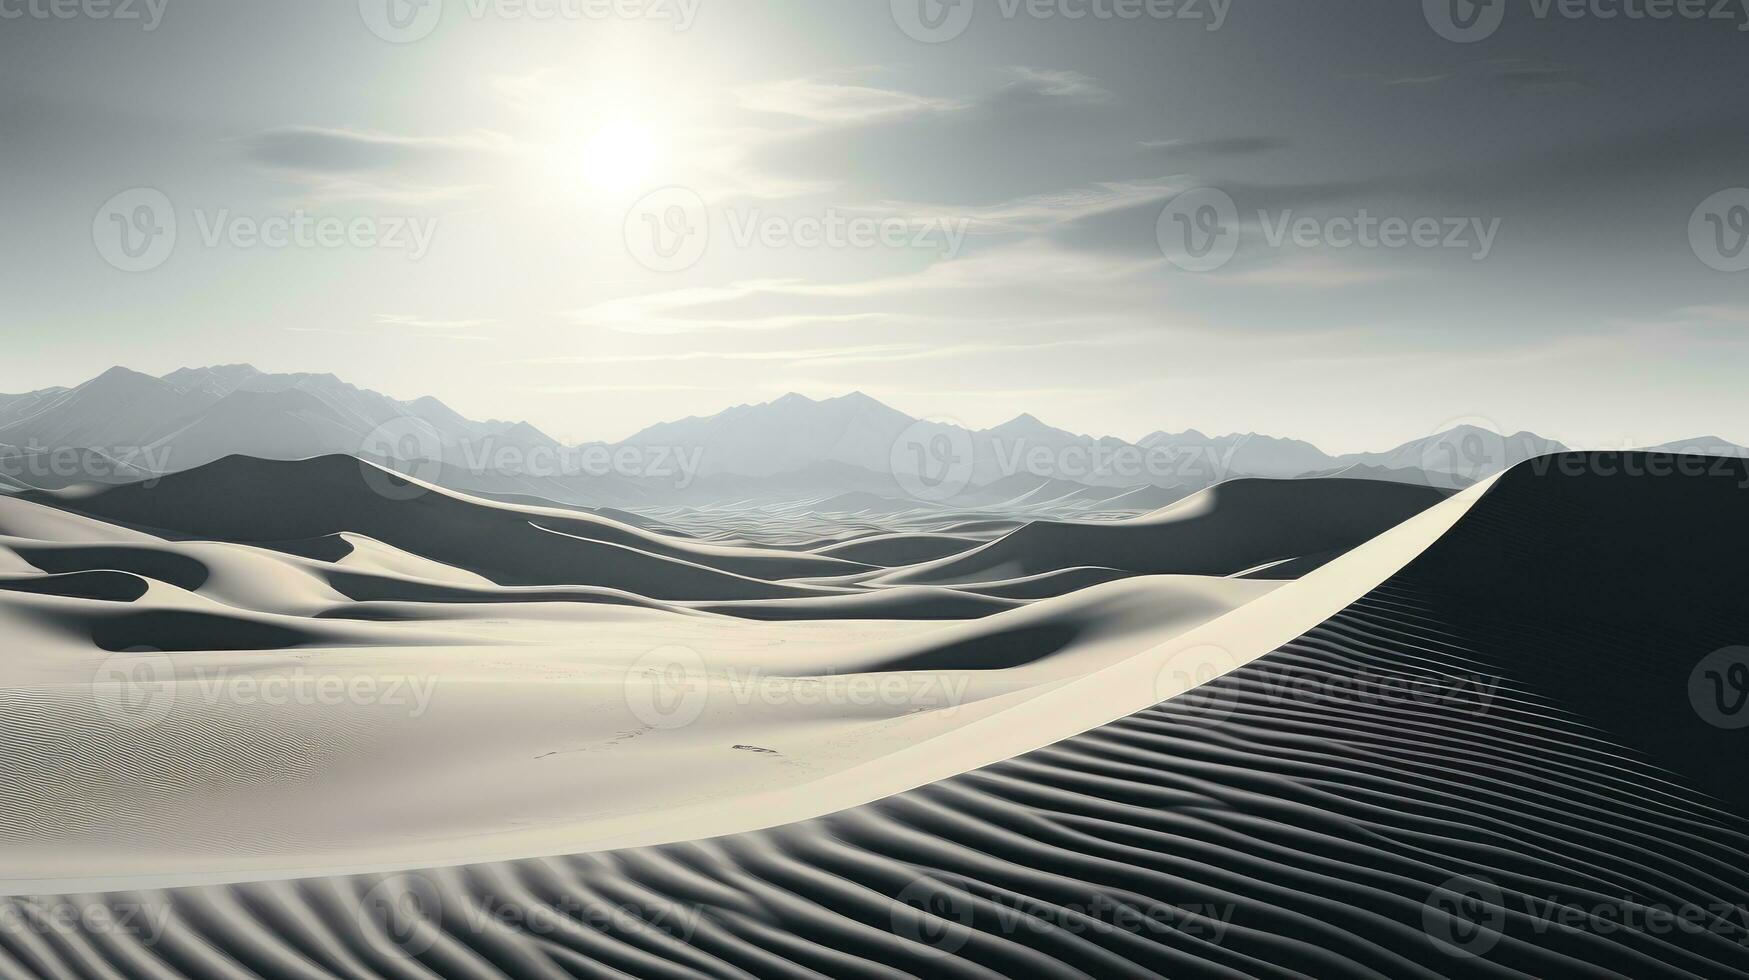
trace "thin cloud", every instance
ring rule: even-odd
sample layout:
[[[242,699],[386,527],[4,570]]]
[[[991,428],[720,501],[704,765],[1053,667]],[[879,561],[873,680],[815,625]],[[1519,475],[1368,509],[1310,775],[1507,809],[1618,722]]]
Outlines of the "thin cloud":
[[[566,356],[534,359],[514,363],[528,363],[554,365],[593,365],[714,361],[801,361],[860,355],[871,356],[918,350],[920,345],[868,345],[860,347],[767,350],[763,351],[704,351],[690,350],[670,353]]]
[[[432,163],[439,159],[460,154],[503,150],[507,138],[492,133],[479,133],[458,137],[420,137],[305,126],[287,126],[264,130],[238,140],[253,161],[271,167],[300,172],[361,172]]]
[[[1016,80],[997,92],[988,102],[1044,100],[1089,103],[1113,101],[1114,95],[1094,78],[1079,71],[1015,66],[1007,70]]]
[[[385,314],[376,314],[374,322],[385,326],[409,328],[428,331],[448,331],[474,329],[495,324],[497,321],[488,319],[448,320],[433,319],[415,315]]]
[[[738,88],[735,93],[739,106],[752,111],[789,116],[824,124],[859,124],[919,113],[950,112],[965,108],[967,104],[953,99],[935,98],[887,89],[806,79],[791,79]]]
[[[305,197],[326,202],[380,201],[415,207],[431,207],[463,198],[486,187],[485,164],[511,148],[512,142],[501,134],[481,132],[449,137],[425,137],[306,126],[286,126],[264,130],[233,141],[242,147],[247,158],[266,173],[300,187]]]
[[[1291,144],[1285,139],[1255,136],[1199,139],[1172,139],[1143,141],[1140,145],[1145,148],[1171,151],[1170,156],[1179,157],[1224,158],[1253,156],[1287,148]]]

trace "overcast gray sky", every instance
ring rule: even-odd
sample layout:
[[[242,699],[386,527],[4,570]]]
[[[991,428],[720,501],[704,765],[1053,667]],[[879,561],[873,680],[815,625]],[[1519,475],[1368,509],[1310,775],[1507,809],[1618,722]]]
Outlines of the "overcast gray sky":
[[[1069,429],[1134,438],[1155,429],[1255,430],[1310,439],[1332,452],[1385,447],[1468,419],[1597,447],[1711,434],[1749,444],[1749,249],[1749,60],[1749,16],[1738,2],[1676,5],[1668,19],[1641,17],[1646,0],[1472,8],[1467,0],[1318,3],[1134,0],[423,0],[0,0],[0,391],[76,383],[116,363],[151,372],[246,360],[267,371],[326,371],[403,398],[432,393],[470,416],[524,418],[565,439],[618,438],[648,423],[798,391],[817,397],[861,389],[903,410],[989,426],[1024,411]]]

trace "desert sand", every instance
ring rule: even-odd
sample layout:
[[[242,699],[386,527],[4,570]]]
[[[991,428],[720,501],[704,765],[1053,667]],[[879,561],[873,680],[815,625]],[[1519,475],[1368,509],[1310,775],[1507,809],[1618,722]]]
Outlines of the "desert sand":
[[[1682,551],[1700,529],[1741,534],[1743,473],[1639,481],[1522,467],[1451,497],[1384,483],[1327,494],[1324,481],[1219,488],[1127,525],[1032,524],[954,555],[883,569],[889,538],[858,557],[704,543],[593,517],[469,498],[350,463],[363,487],[383,479],[406,499],[351,493],[341,464],[322,458],[298,465],[226,459],[172,489],[198,509],[127,487],[0,499],[0,622],[16,643],[0,677],[7,771],[0,909],[20,922],[70,908],[132,918],[137,927],[0,930],[0,971],[10,975],[363,976],[1428,975],[1537,975],[1585,970],[1637,975],[1724,975],[1749,969],[1734,909],[1749,887],[1741,756],[1685,704],[1688,665],[1742,624],[1741,568]],[[1688,932],[1548,926],[1549,902],[1584,919],[1691,909],[1703,928]],[[356,511],[334,516],[287,495],[249,522],[249,489],[306,479]],[[643,594],[650,568],[691,568],[681,598]],[[1011,548],[1043,534],[1052,544],[1014,560]],[[1442,942],[1488,958],[1432,959]],[[521,561],[526,543],[558,542]]]
[[[575,512],[473,499],[339,456],[288,463],[233,457],[158,482],[0,498],[0,617],[23,642],[0,676],[7,705],[6,874],[14,891],[289,877],[545,855],[743,832],[853,806],[1026,751],[1159,701],[1155,675],[1180,639],[1239,610],[1256,609],[1259,636],[1227,640],[1223,670],[1268,650],[1392,572],[1391,557],[1326,574],[1334,596],[1257,608],[1277,590],[1331,588],[1179,571],[1211,572],[1209,515],[1253,528],[1228,571],[1358,544],[1440,497],[1427,489],[1368,483],[1400,503],[1387,508],[1360,494],[1351,514],[1319,483],[1224,487],[1127,526],[1049,524],[1080,544],[1042,551],[1025,569],[992,562],[965,587],[883,581],[931,576],[931,563],[891,573],[950,544],[972,555],[1047,528],[1037,523],[988,545],[973,537],[883,535],[819,549],[775,550],[704,543]],[[1178,531],[1186,545],[1161,540],[1155,564],[1138,565],[1130,536]],[[1269,516],[1287,502],[1316,515],[1321,534]],[[1435,528],[1463,509],[1462,501],[1428,515]]]

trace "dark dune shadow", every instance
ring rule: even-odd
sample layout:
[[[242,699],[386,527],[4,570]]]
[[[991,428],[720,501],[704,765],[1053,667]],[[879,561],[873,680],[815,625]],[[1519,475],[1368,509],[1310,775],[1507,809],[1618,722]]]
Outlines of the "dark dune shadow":
[[[144,596],[149,588],[148,583],[138,576],[118,571],[93,571],[64,573],[24,579],[0,579],[0,591],[4,591],[113,602],[131,603]]]
[[[830,597],[726,603],[692,604],[693,609],[746,619],[766,621],[839,620],[964,620],[976,619],[1017,608],[1020,603],[946,589],[918,588],[900,588]]]
[[[668,604],[623,592],[558,586],[492,589],[472,588],[404,579],[387,576],[333,569],[323,571],[323,577],[334,589],[355,602],[437,603],[448,604],[505,603],[562,603],[566,602],[622,605],[656,609],[673,609]],[[348,618],[346,608],[324,611],[321,618]]]
[[[956,586],[958,590],[993,597],[1026,600],[1055,597],[1126,577],[1130,577],[1132,573],[1123,570],[1091,567],[1070,568],[1001,582],[971,584]]]
[[[951,558],[902,570],[883,580],[907,584],[960,584],[1032,576],[1064,569],[1089,566],[1120,569],[1135,574],[1235,575],[1268,563],[1352,549],[1450,496],[1445,490],[1376,481],[1332,479],[1306,480],[1239,479],[1224,483],[1161,511],[1129,520],[1098,523],[1033,522],[987,545]]]
[[[890,568],[936,560],[966,551],[985,543],[976,539],[936,534],[892,534],[867,537],[819,549],[814,553],[869,565]]]
[[[338,563],[355,552],[355,546],[338,533],[321,537],[292,541],[278,541],[256,542],[259,547],[291,555],[329,563]]]
[[[249,619],[202,612],[175,610],[145,610],[116,616],[92,617],[79,624],[88,630],[93,643],[106,651],[117,652],[145,648],[168,652],[248,651],[285,649],[318,644],[332,644],[335,640],[317,632]]]
[[[36,502],[171,537],[268,545],[276,543],[307,551],[310,543],[351,530],[410,553],[474,572],[505,586],[576,585],[615,588],[665,600],[723,600],[781,598],[828,593],[782,583],[786,580],[870,571],[870,566],[817,555],[747,549],[717,549],[581,514],[521,509],[424,489],[401,477],[351,457],[335,456],[284,462],[233,456],[194,470],[168,476],[151,484],[132,484],[74,496],[26,495]]]
[[[1072,621],[1035,623],[992,632],[933,648],[909,657],[899,658],[884,664],[881,669],[893,671],[959,670],[988,670],[1022,666],[1042,660],[1066,649],[1085,633],[1085,625]]]
[[[206,584],[210,570],[199,560],[170,550],[116,545],[35,545],[17,544],[11,549],[29,563],[46,572],[57,574],[91,571],[121,571],[160,581],[188,591],[196,591]]]

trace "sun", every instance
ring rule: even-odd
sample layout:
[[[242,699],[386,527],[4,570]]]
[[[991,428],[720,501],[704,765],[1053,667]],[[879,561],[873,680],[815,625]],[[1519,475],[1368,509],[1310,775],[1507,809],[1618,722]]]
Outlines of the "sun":
[[[587,134],[576,147],[573,163],[579,170],[577,176],[593,190],[608,192],[622,192],[649,185],[662,160],[661,141],[653,128],[646,124],[624,120],[616,120],[607,123]]]

